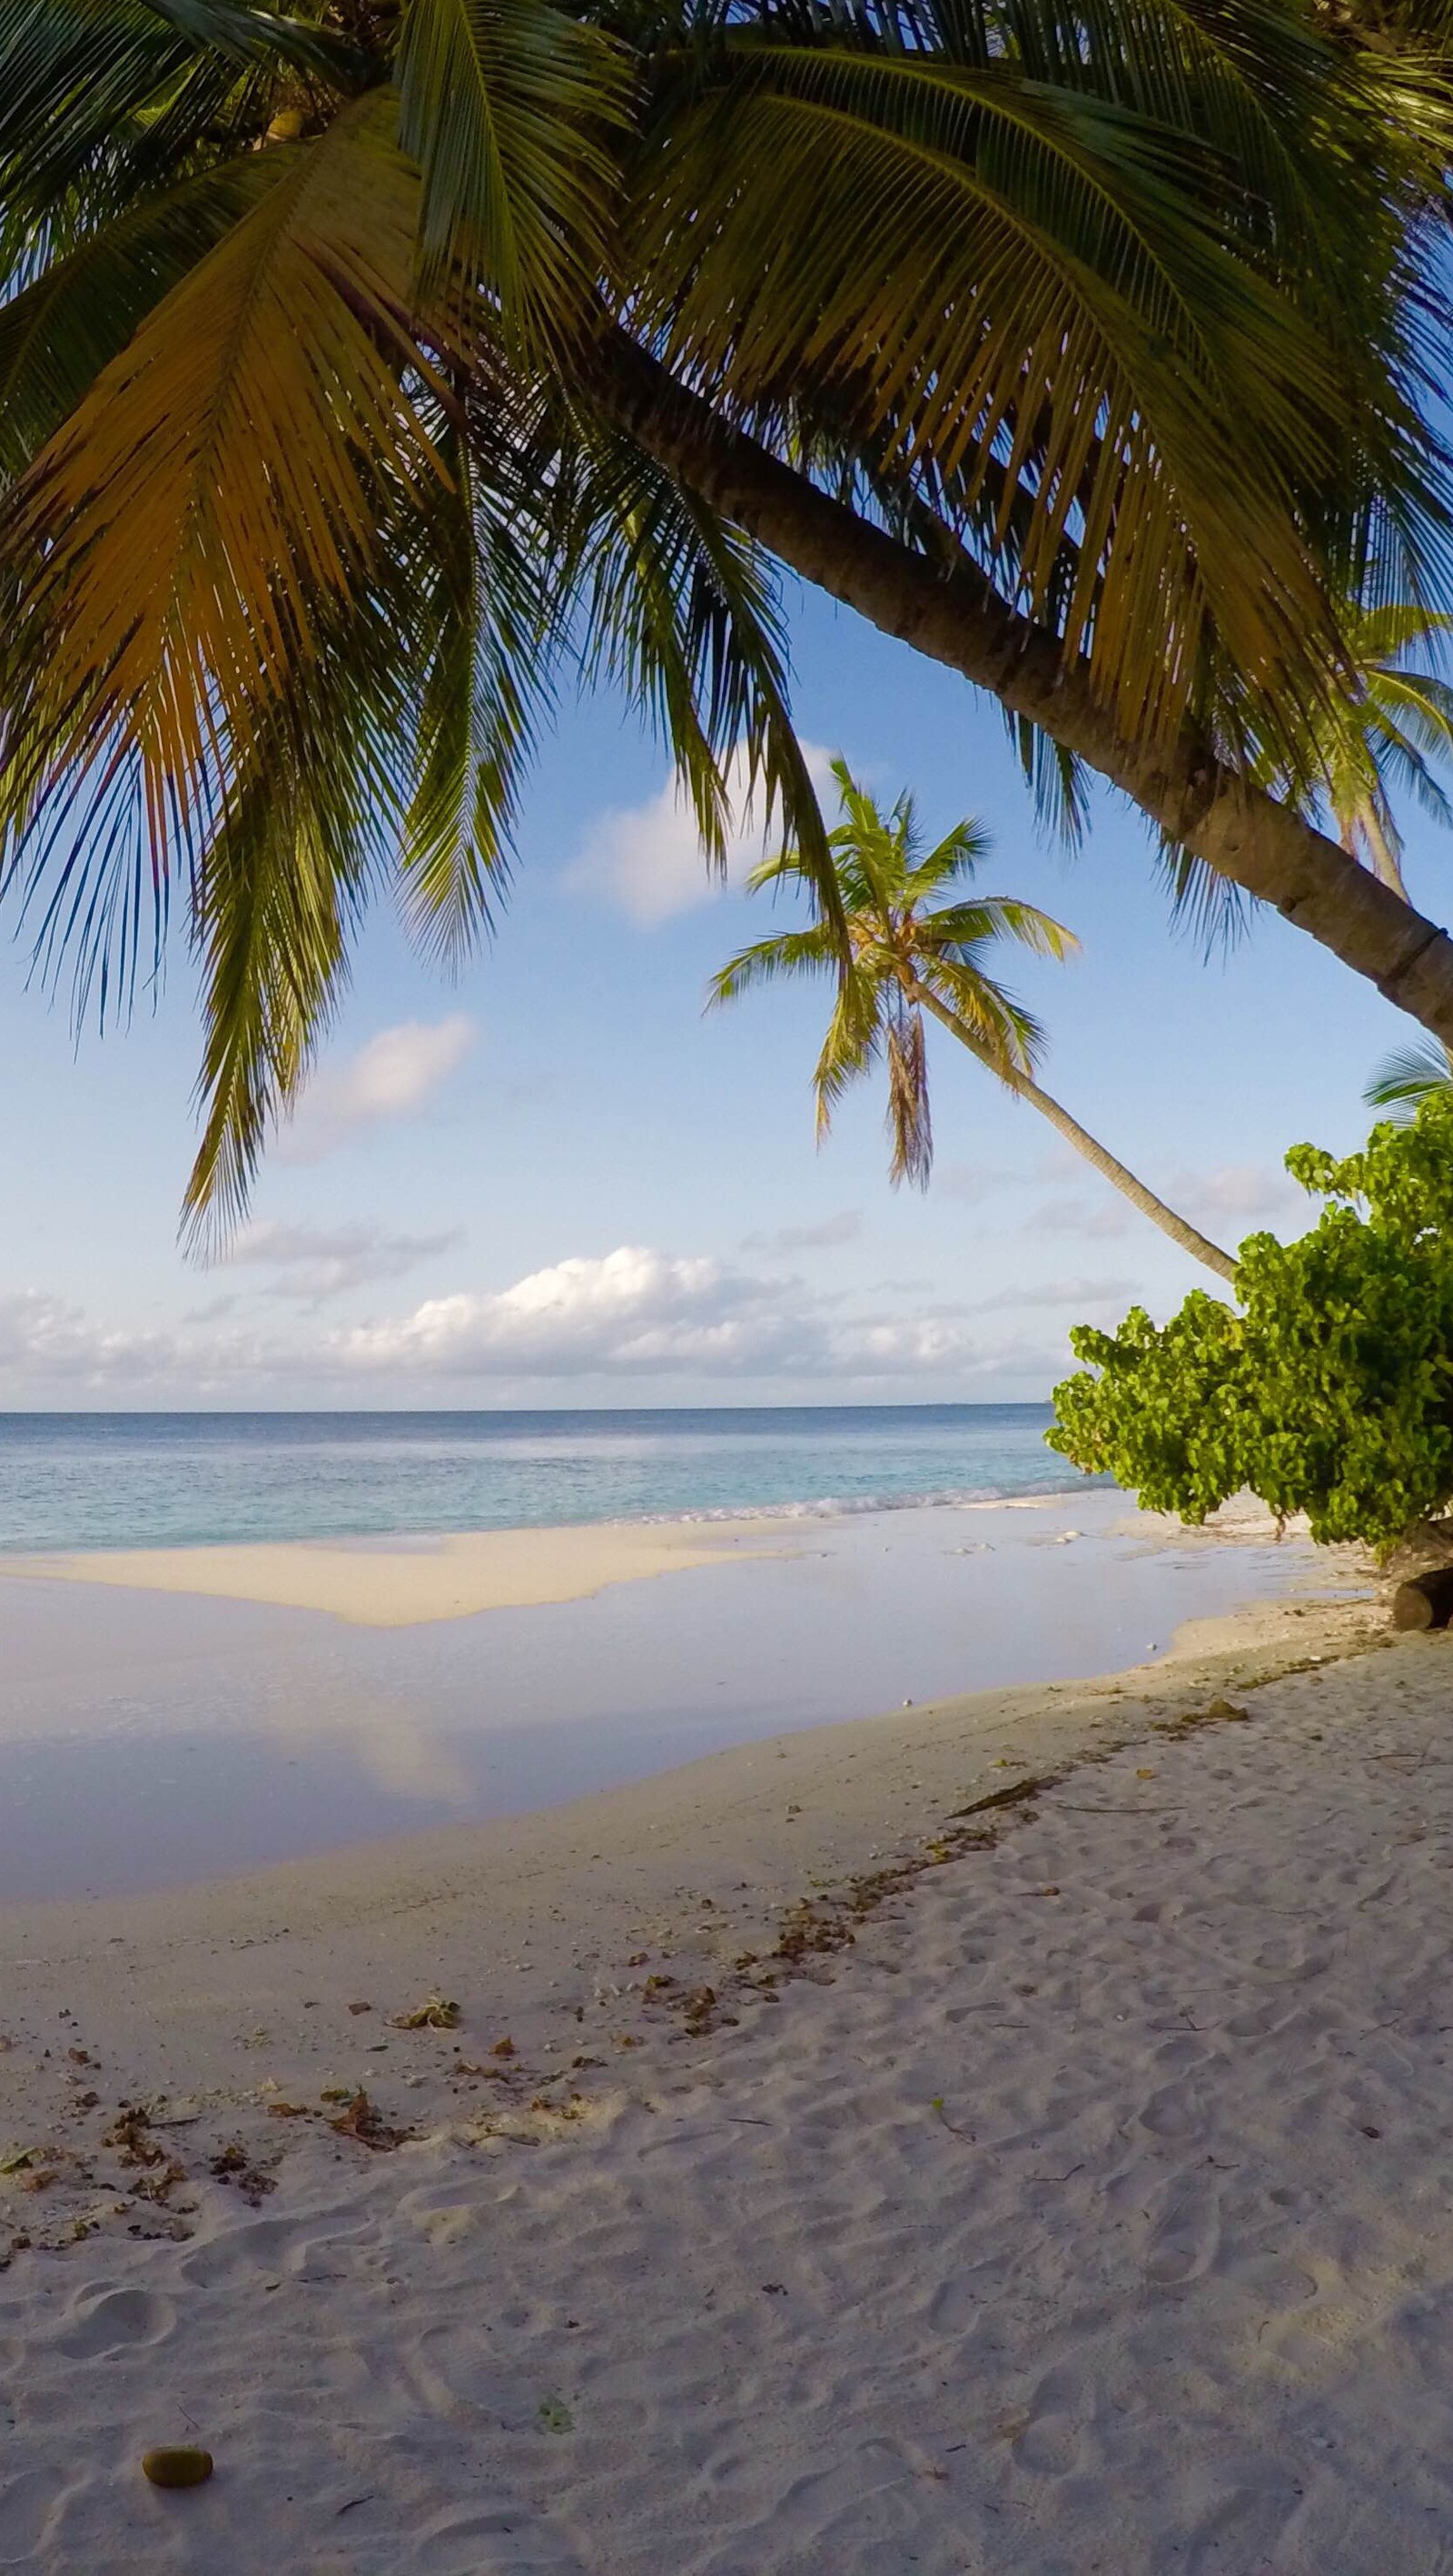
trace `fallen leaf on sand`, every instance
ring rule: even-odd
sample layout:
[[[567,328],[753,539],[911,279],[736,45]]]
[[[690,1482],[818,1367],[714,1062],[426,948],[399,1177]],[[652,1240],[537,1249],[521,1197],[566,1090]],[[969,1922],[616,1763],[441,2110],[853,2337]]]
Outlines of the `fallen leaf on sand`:
[[[371,2002],[358,2000],[350,2002],[347,2008],[351,2016],[357,2016],[369,2013],[372,2009]]]

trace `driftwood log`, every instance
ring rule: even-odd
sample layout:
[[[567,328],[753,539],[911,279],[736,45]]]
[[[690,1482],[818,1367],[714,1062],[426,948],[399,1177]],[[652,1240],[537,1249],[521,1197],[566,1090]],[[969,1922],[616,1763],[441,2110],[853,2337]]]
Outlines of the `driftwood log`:
[[[1393,1627],[1400,1630],[1424,1630],[1446,1628],[1453,1617],[1453,1564],[1430,1569],[1398,1584],[1391,1597],[1391,1619]]]

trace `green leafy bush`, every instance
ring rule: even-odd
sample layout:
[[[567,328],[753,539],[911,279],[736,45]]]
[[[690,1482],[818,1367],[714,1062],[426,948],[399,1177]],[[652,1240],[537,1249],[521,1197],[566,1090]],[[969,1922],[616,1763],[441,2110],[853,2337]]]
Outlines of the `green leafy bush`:
[[[1431,1098],[1410,1126],[1378,1125],[1362,1151],[1342,1161],[1306,1144],[1285,1157],[1292,1177],[1328,1204],[1312,1229],[1286,1246],[1262,1232],[1242,1244],[1236,1286],[1241,1311],[1197,1290],[1162,1329],[1135,1307],[1115,1334],[1078,1326],[1069,1338],[1085,1369],[1057,1386],[1049,1445],[1085,1471],[1109,1471],[1148,1507],[1198,1523],[1230,1495],[1247,1486],[1280,1516],[1306,1511],[1316,1538],[1387,1545],[1453,1500],[1453,1102]]]

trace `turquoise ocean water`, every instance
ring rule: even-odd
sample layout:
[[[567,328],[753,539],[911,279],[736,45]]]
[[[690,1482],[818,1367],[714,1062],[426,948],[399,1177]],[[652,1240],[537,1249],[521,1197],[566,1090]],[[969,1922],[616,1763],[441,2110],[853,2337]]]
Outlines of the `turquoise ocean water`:
[[[823,1516],[1081,1490],[1085,1482],[1044,1445],[1047,1404],[569,1412],[0,1415],[0,1549],[25,1552],[396,1534],[768,1512]]]

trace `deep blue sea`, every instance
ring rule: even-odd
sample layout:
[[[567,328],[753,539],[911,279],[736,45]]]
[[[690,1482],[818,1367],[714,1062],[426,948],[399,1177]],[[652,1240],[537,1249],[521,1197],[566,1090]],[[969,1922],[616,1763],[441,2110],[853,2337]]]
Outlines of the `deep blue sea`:
[[[640,1518],[787,1512],[823,1516],[1078,1489],[1084,1482],[1044,1444],[1047,1404],[611,1411],[0,1415],[0,1550],[25,1552],[438,1532]]]

